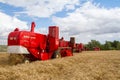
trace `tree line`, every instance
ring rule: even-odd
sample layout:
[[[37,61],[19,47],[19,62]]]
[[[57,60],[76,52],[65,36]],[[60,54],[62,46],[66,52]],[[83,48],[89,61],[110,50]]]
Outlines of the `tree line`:
[[[99,41],[95,40],[90,40],[92,41],[88,42],[88,44],[85,44],[85,48],[89,50],[93,50],[93,48],[97,47],[101,49],[102,50],[120,50],[120,41],[115,40],[113,41],[105,41],[104,45],[103,43],[102,45]]]

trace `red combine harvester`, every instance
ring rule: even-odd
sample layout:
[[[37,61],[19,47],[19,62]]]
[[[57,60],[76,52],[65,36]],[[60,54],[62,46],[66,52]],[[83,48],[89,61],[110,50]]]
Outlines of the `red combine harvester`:
[[[70,47],[72,48],[72,52],[78,53],[83,51],[84,49],[84,45],[81,43],[75,43],[75,37],[71,37],[70,40]]]
[[[83,51],[84,50],[84,46],[81,42],[80,44],[76,44],[75,51],[75,52],[79,52],[78,53]]]
[[[35,24],[33,21],[31,24],[31,31],[21,31],[17,28],[12,32],[9,34],[8,39],[8,53],[10,53],[10,56],[17,55],[23,56],[22,57],[22,61],[20,61],[20,62],[31,61],[38,60],[46,60],[59,57],[73,56],[72,50],[74,47],[75,43],[74,43],[71,41],[65,41],[63,38],[59,39],[59,28],[56,26],[51,26],[49,27],[49,31],[48,35],[37,33],[34,32]],[[14,61],[16,60],[12,57],[10,58]],[[19,62],[15,62],[15,64],[20,63]]]
[[[93,50],[96,51],[100,51],[100,48],[98,47],[94,47]]]

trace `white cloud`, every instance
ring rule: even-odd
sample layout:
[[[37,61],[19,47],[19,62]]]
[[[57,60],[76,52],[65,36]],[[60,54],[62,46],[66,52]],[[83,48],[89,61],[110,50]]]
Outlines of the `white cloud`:
[[[80,0],[28,0],[0,0],[0,2],[7,4],[9,4],[16,7],[21,7],[25,10],[19,13],[24,13],[28,14],[28,15],[36,17],[49,17],[54,14],[63,10],[67,10],[66,11],[70,10],[74,10],[74,12],[69,12],[67,13],[67,17],[62,18],[54,16],[53,18],[53,22],[57,25],[60,26],[60,34],[61,38],[63,35],[68,41],[70,36],[75,36],[77,40],[77,42],[84,42],[86,43],[92,39],[94,39],[104,42],[102,41],[108,40],[112,40],[117,39],[115,40],[120,40],[120,8],[116,8],[108,9],[99,7],[99,4],[94,4],[90,2],[87,2],[83,4],[80,4]],[[12,17],[0,12],[0,25],[1,23],[0,27],[2,27],[0,30],[0,34],[5,35],[9,33],[5,33],[3,32],[8,32],[13,29],[17,26],[21,28],[27,28],[27,23],[16,18],[17,17]],[[47,28],[40,28],[40,31],[38,30],[35,31],[42,33],[46,33]],[[80,7],[76,9],[75,7],[76,5],[80,5]]]
[[[103,36],[104,38],[104,40],[110,40],[117,39],[113,37],[115,37],[115,34],[120,33],[120,8],[107,9],[105,8],[100,8],[99,5],[93,4],[91,2],[87,2],[85,3],[78,8],[73,12],[72,13],[68,13],[67,17],[62,18],[58,17],[53,17],[53,22],[58,25],[60,26],[62,33],[61,35],[63,35],[67,33],[67,36],[77,36],[77,41],[87,42],[88,41],[92,39],[99,39],[99,41],[103,41]],[[120,40],[120,38],[116,38],[119,40]],[[90,37],[91,35],[93,37]],[[89,37],[87,37],[88,35]]]
[[[17,27],[20,29],[28,29],[27,24],[27,22],[22,21],[16,18],[17,17],[12,17],[4,13],[0,12],[0,36],[1,40],[0,38],[1,42],[0,43],[1,43],[3,42],[1,41],[6,42],[8,34],[12,31]],[[6,43],[5,42],[5,44],[6,44]]]
[[[48,33],[48,28],[47,27],[43,27],[41,28],[35,29],[35,32],[38,33],[47,35]]]
[[[26,0],[0,0],[0,2],[1,2],[12,5],[17,7],[21,7],[25,10],[21,13],[25,13],[31,16],[42,17],[48,17],[56,13],[57,12],[62,11],[64,9],[69,10],[74,9],[75,5],[79,5],[79,0],[28,0],[30,1]]]

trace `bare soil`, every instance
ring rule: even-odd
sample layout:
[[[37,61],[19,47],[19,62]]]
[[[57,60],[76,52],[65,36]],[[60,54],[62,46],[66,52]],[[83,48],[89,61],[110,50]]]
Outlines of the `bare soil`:
[[[0,80],[120,80],[120,51],[85,51],[81,53],[76,53],[73,55],[75,56],[62,58],[58,59],[54,59],[45,61],[36,61],[31,63],[23,64],[13,65],[11,66],[8,59],[9,55],[10,54],[4,53],[0,53]]]

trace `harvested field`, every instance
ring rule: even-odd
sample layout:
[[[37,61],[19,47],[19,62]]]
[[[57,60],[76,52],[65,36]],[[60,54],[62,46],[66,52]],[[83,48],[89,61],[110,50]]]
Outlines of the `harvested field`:
[[[83,52],[79,54],[76,53],[73,57],[69,57],[58,59],[49,60],[45,61],[37,61],[27,64],[21,64],[10,66],[8,60],[8,58],[9,54],[3,53],[0,54],[0,80],[120,80],[120,51],[86,51],[88,52]]]

